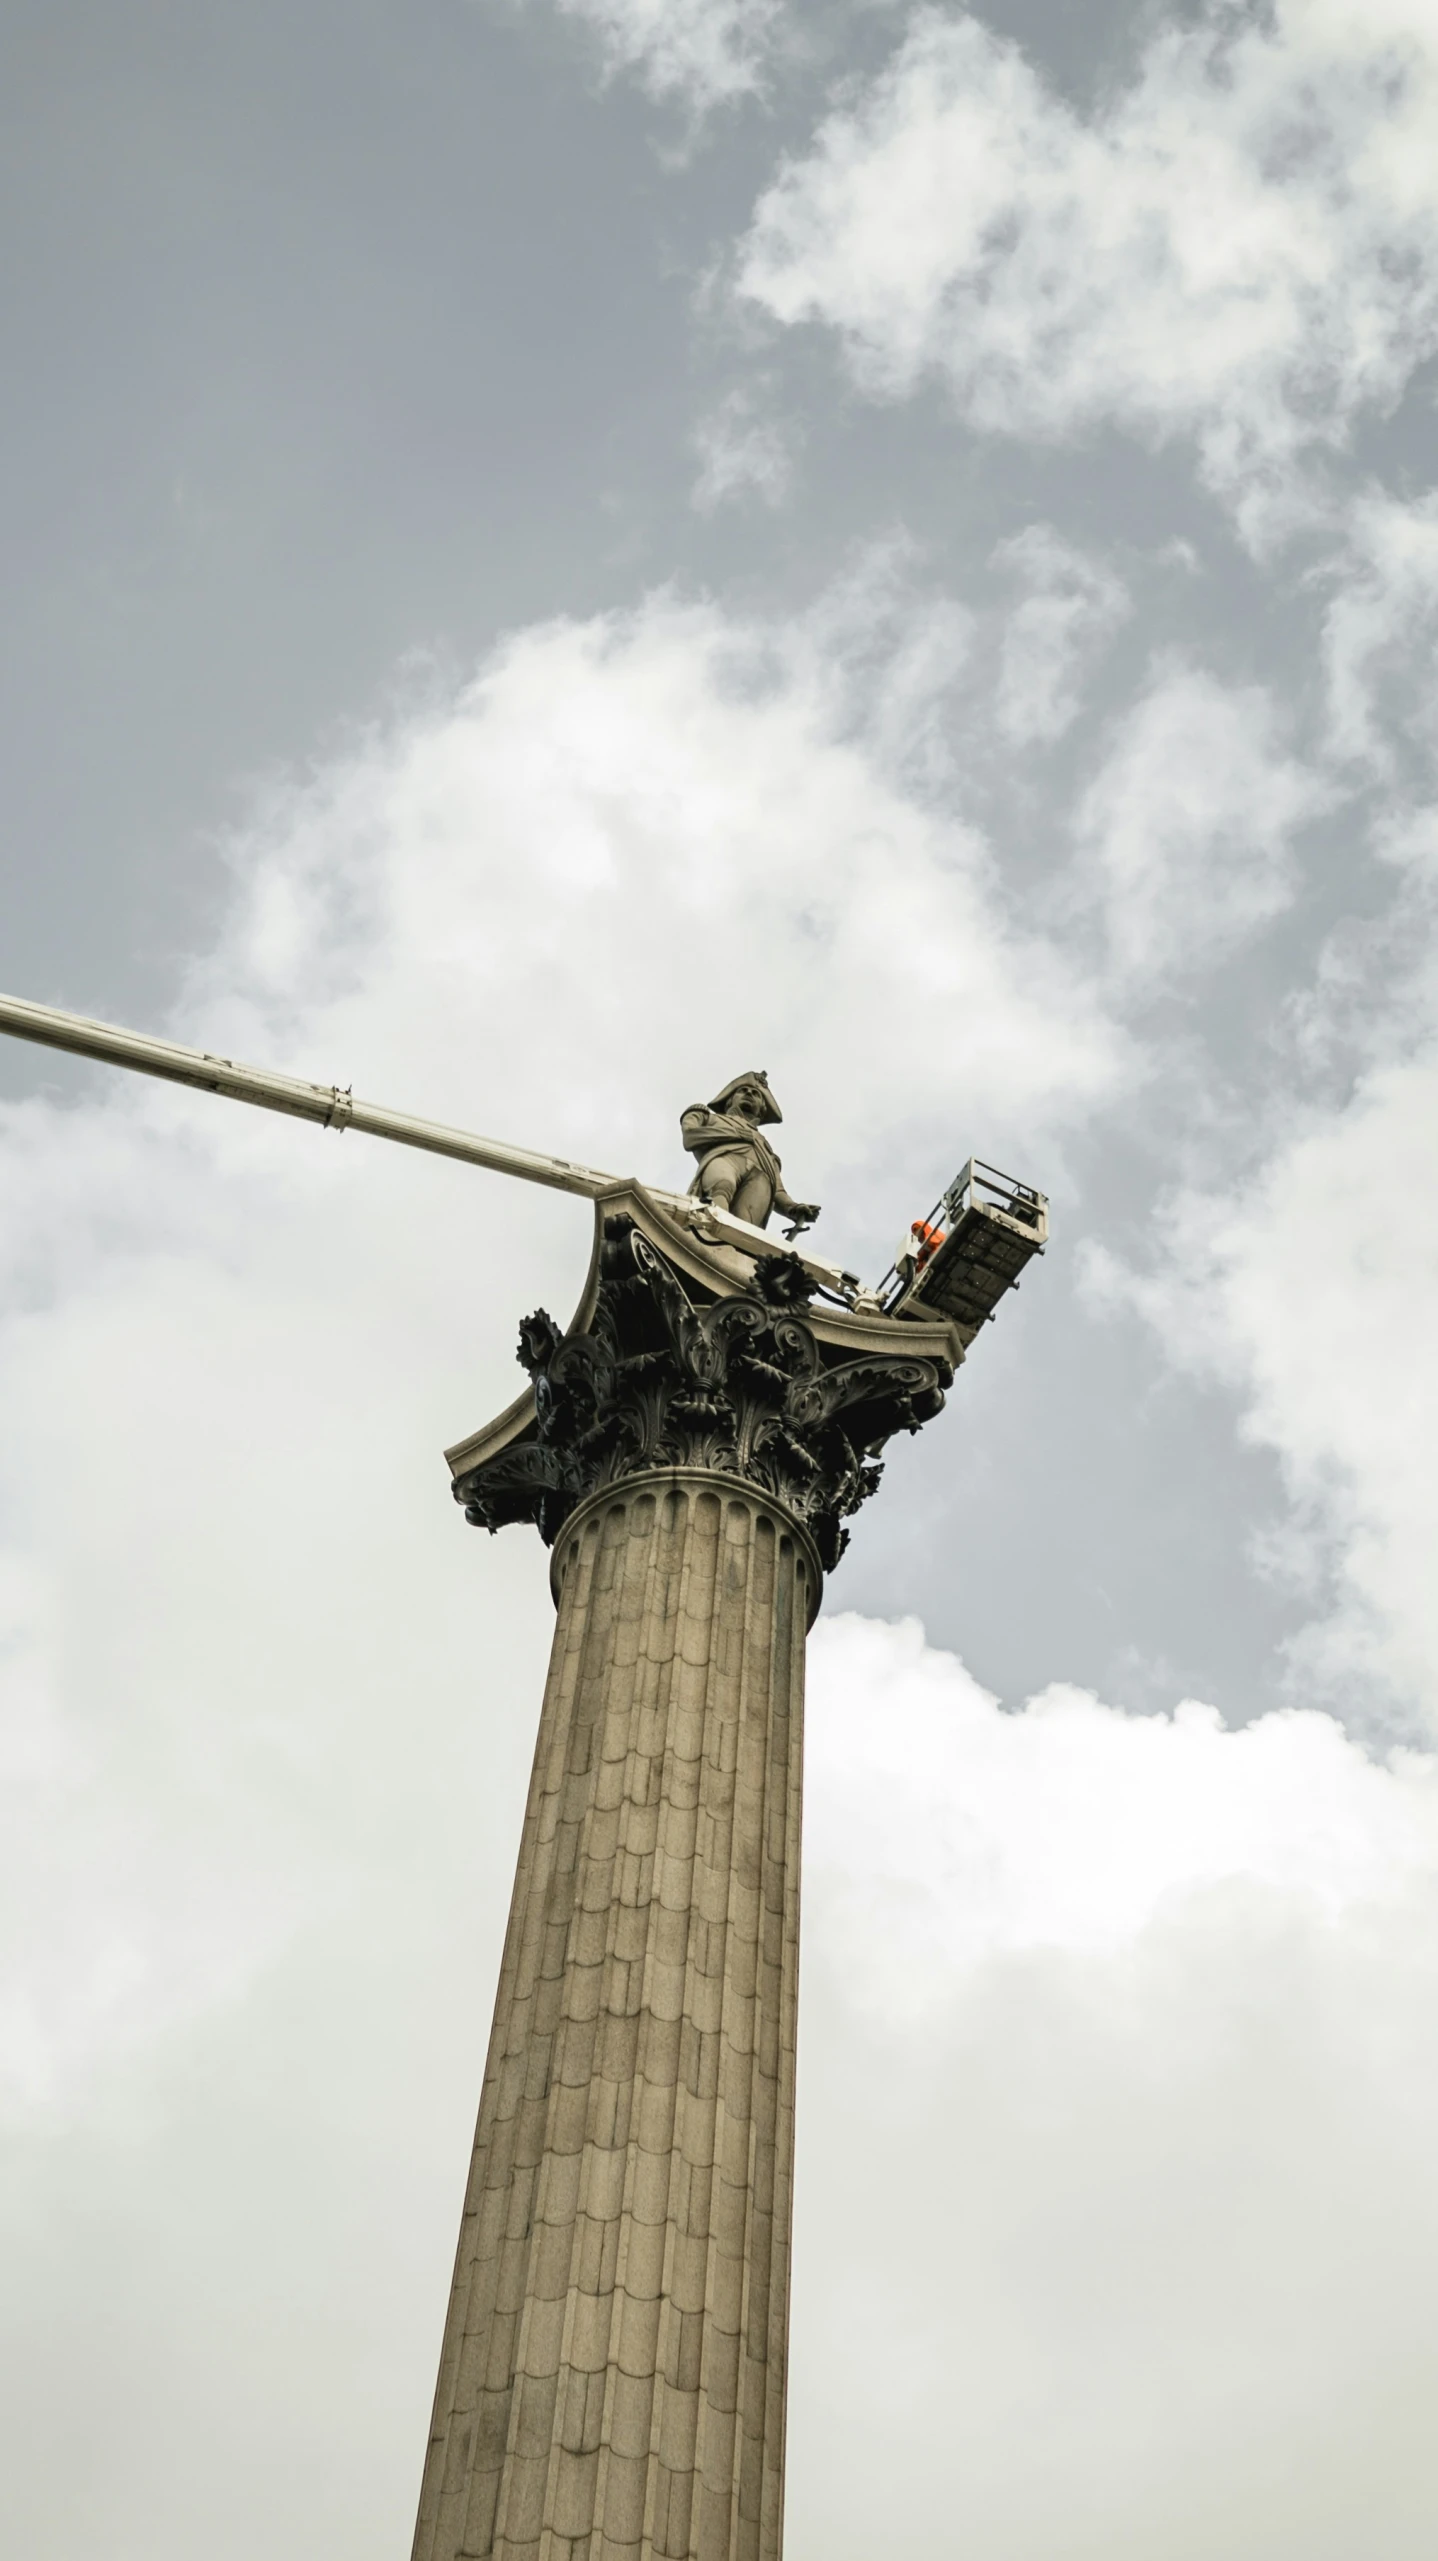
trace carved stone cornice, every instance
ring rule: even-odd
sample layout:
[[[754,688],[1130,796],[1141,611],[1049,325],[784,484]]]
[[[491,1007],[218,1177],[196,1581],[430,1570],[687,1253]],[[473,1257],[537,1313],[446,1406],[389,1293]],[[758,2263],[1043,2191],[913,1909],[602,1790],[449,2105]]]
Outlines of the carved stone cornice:
[[[493,1531],[510,1522],[530,1521],[550,1545],[577,1503],[606,1484],[656,1469],[695,1467],[743,1478],[778,1502],[809,1531],[825,1570],[832,1570],[848,1541],[844,1523],[877,1487],[880,1451],[892,1433],[917,1430],[941,1410],[953,1372],[947,1359],[909,1351],[902,1323],[892,1325],[892,1346],[846,1358],[810,1319],[813,1286],[799,1262],[788,1256],[759,1260],[747,1286],[704,1300],[628,1214],[603,1216],[596,1277],[583,1326],[566,1333],[541,1309],[521,1325],[519,1358],[533,1385],[533,1424],[457,1474],[453,1489],[470,1522]]]

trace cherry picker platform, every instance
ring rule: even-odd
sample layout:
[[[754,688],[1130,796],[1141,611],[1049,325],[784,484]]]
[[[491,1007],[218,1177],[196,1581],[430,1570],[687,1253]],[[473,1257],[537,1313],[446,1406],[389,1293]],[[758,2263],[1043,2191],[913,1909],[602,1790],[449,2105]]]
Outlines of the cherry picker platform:
[[[881,1282],[877,1293],[885,1314],[930,1319],[940,1314],[955,1323],[967,1348],[1033,1257],[1044,1252],[1048,1234],[1047,1195],[972,1157],[924,1220],[915,1220],[911,1233],[920,1241],[912,1252],[902,1253]]]

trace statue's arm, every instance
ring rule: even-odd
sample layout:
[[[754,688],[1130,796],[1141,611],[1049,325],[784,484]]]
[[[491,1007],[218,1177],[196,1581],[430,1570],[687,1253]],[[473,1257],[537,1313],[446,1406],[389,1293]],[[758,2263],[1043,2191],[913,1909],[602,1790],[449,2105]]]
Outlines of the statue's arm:
[[[685,1151],[697,1154],[701,1148],[713,1146],[728,1135],[728,1128],[724,1118],[707,1107],[693,1106],[681,1112],[681,1136]]]
[[[811,1225],[820,1216],[820,1204],[799,1202],[789,1195],[781,1180],[776,1180],[774,1195],[774,1207],[780,1215],[795,1220],[804,1225]]]

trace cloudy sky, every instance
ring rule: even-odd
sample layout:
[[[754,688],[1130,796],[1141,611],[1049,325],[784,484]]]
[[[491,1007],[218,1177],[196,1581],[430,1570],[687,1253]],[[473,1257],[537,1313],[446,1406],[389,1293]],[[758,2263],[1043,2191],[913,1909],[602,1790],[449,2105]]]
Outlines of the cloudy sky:
[[[902,1225],[975,1149],[1051,1193],[1055,1241],[858,1527],[812,1645],[788,2561],[862,2561],[907,2549],[1031,2561],[1427,2561],[1438,2535],[1438,1577],[1435,1120],[1438,1116],[1438,0],[923,7],[873,0],[7,0],[0,19],[6,349],[2,984],[667,1184],[683,1178],[678,1109],[756,1061],[781,1094],[788,1180],[826,1203],[817,1243],[876,1277]],[[389,2561],[407,2548],[550,1616],[539,1544],[464,1530],[438,1454],[515,1393],[514,1323],[539,1300],[567,1316],[589,1253],[584,1205],[4,1046],[0,1056],[1,2346],[6,2548],[33,2561]]]

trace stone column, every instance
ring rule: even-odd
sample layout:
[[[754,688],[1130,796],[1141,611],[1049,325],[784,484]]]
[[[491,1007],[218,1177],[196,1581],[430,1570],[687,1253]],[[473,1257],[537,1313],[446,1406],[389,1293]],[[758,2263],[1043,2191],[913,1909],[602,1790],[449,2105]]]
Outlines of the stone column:
[[[595,1260],[581,1313],[566,1334],[541,1310],[520,1327],[532,1392],[453,1455],[456,1494],[478,1527],[529,1520],[552,1547],[558,1613],[425,2468],[413,2561],[780,2561],[793,2130],[804,1638],[853,1512],[876,1486],[883,1438],[938,1411],[961,1349],[947,1324],[916,1326],[810,1307],[814,1286],[795,1259],[709,1255],[634,1188],[601,1202]]]
[[[415,2561],[618,2561],[618,2556],[693,2556],[695,2561],[777,2561],[780,2554],[795,2046],[804,1633],[819,1599],[819,1562],[807,1532],[763,1491],[712,1471],[634,1475],[581,1503],[555,1545],[558,1616],[467,2196],[415,2546]]]

